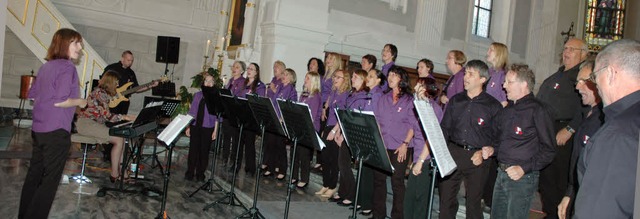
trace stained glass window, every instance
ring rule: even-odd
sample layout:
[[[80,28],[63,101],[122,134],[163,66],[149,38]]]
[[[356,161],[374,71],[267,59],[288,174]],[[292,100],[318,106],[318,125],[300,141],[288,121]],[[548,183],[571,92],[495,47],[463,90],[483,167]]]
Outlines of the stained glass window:
[[[626,0],[587,0],[587,6],[585,20],[585,39],[591,52],[599,52],[603,47],[609,43],[622,38],[623,36]]]
[[[488,38],[489,34],[491,18],[492,8],[492,0],[475,0],[474,3],[473,17],[472,30],[472,34],[482,37]]]

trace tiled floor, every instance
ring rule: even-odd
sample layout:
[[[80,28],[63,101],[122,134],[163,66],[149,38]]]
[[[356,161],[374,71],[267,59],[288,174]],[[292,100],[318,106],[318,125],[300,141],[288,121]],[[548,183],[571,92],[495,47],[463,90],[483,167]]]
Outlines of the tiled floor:
[[[87,163],[87,175],[93,180],[92,184],[80,185],[74,181],[60,185],[49,218],[152,218],[158,216],[161,208],[161,197],[148,197],[140,193],[132,194],[109,192],[103,197],[97,197],[96,192],[103,186],[115,186],[109,182],[109,163],[103,162],[101,152],[91,150]],[[178,146],[174,148],[166,208],[167,215],[172,218],[234,218],[245,211],[244,207],[231,206],[224,204],[217,204],[206,211],[202,211],[205,206],[224,196],[221,192],[198,191],[192,198],[188,195],[204,183],[187,181],[183,179],[186,162],[187,147]],[[31,142],[30,129],[16,129],[10,137],[2,135],[13,131],[13,127],[0,124],[0,215],[4,218],[16,218],[21,190],[28,166],[28,161],[31,151]],[[313,173],[311,183],[306,189],[295,189],[292,193],[289,218],[346,218],[352,214],[348,208],[338,206],[312,193],[320,189],[321,178]],[[269,178],[260,178],[260,188],[258,198],[258,210],[268,218],[283,218],[287,191],[284,182]],[[242,171],[238,172],[235,194],[245,207],[251,207],[256,177],[247,175]],[[159,168],[151,168],[151,160],[147,159],[141,172],[147,180],[137,183],[149,188],[162,189],[163,179]],[[79,144],[74,144],[64,172],[67,176],[80,173],[82,157]],[[218,165],[215,175],[215,179],[227,192],[232,174]],[[166,155],[162,152],[159,158],[164,165]],[[462,205],[458,217],[463,218],[464,209]],[[541,214],[533,213],[531,218],[540,218]],[[3,147],[3,141],[10,141],[5,147]],[[135,185],[128,188],[141,188]],[[150,151],[149,146],[144,152]],[[438,213],[434,210],[434,216]]]

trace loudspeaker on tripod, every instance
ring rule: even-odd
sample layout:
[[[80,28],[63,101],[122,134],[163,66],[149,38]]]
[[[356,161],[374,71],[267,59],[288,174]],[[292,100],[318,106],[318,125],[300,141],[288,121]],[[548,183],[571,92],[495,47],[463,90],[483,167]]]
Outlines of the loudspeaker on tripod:
[[[179,37],[163,36],[157,36],[157,41],[156,62],[163,63],[169,63],[176,64],[178,63],[179,55],[180,39]]]

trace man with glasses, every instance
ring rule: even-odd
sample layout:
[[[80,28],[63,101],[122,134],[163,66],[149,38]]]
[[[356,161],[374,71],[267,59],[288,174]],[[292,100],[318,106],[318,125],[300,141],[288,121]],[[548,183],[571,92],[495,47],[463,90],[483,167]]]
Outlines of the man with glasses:
[[[588,50],[586,44],[583,40],[572,38],[565,43],[562,55],[562,66],[542,83],[536,97],[550,109],[551,118],[554,120],[555,139],[558,146],[556,156],[550,165],[541,171],[539,188],[541,195],[543,210],[546,214],[546,218],[556,218],[557,214],[557,207],[561,200],[567,187],[569,172],[569,165],[572,149],[572,142],[571,138],[576,129],[580,124],[580,96],[574,88],[580,65],[586,58],[588,54]]]
[[[544,168],[553,160],[556,149],[556,143],[554,138],[553,123],[546,106],[534,97],[532,93],[535,81],[535,75],[526,65],[518,64],[513,64],[507,72],[503,86],[506,90],[508,102],[507,106],[498,113],[495,119],[495,130],[498,135],[493,144],[499,168],[493,192],[491,219],[528,218],[530,206],[539,182],[539,171]]]
[[[576,166],[577,161],[585,145],[590,138],[600,127],[604,121],[604,115],[602,112],[601,98],[598,94],[598,90],[595,83],[590,77],[593,69],[594,61],[585,61],[580,67],[575,88],[580,94],[582,99],[582,104],[585,106],[581,112],[583,120],[579,127],[577,127],[573,143],[573,149],[571,157],[569,177],[569,184],[566,190],[566,193],[558,207],[558,217],[562,219],[569,218],[573,215],[573,203],[575,203],[575,195],[578,190]]]
[[[638,150],[640,131],[640,42],[632,40],[618,40],[608,45],[598,54],[592,76],[595,80],[604,107],[605,121],[603,125],[593,136],[589,138],[577,164],[579,189],[576,197],[575,208],[575,218],[632,218],[634,214],[634,197],[636,189],[636,176],[638,157]]]

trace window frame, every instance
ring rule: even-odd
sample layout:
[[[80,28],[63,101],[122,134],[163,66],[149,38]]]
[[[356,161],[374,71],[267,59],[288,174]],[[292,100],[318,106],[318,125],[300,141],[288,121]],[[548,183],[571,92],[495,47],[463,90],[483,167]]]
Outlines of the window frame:
[[[474,0],[473,8],[473,12],[475,12],[475,16],[472,16],[472,23],[471,34],[478,37],[485,38],[490,38],[491,36],[491,20],[493,13],[493,6],[494,0]],[[489,13],[489,17],[488,21],[487,30],[486,36],[479,35],[478,33],[480,10],[486,11]],[[490,4],[490,8],[486,8],[481,6],[481,1],[490,1],[489,6]],[[476,5],[476,1],[479,3]],[[474,31],[475,28],[475,33]]]

